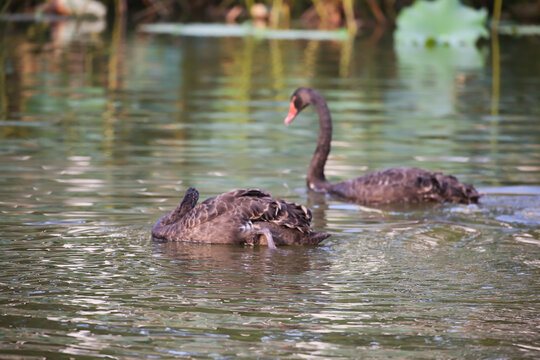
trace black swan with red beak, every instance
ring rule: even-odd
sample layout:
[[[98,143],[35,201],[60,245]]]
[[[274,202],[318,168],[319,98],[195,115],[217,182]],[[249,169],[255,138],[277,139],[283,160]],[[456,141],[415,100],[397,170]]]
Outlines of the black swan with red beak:
[[[319,116],[320,126],[316,150],[310,163],[307,175],[307,186],[314,191],[331,194],[347,201],[362,204],[379,204],[399,202],[421,202],[426,201],[464,203],[476,203],[481,195],[472,185],[459,182],[453,175],[445,175],[414,167],[400,167],[377,171],[349,180],[337,183],[331,183],[326,180],[324,169],[330,150],[332,134],[332,122],[330,112],[323,96],[313,89],[306,87],[301,87],[294,92],[291,99],[289,112],[285,120],[285,124],[289,124],[304,108],[311,104],[315,107]]]
[[[197,205],[199,193],[195,188],[189,188],[177,208],[159,219],[152,228],[152,235],[155,240],[182,241],[201,243],[259,245],[267,246],[271,248],[282,245],[315,245],[331,235],[324,233],[318,233],[311,230],[310,223],[312,218],[311,211],[305,206],[279,199],[275,199],[266,191],[255,189],[243,189],[235,190],[212,197]]]

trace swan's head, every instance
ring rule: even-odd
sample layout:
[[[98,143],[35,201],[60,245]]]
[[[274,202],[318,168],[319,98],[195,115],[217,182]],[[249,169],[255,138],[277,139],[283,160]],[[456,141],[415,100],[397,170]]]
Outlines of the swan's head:
[[[315,90],[305,87],[301,87],[296,90],[291,97],[290,106],[289,112],[284,122],[286,125],[290,124],[299,113],[313,101],[313,96],[319,95]]]

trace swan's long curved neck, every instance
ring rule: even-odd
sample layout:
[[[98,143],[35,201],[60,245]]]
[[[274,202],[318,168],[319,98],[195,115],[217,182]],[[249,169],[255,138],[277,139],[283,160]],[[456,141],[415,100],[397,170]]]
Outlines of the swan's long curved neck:
[[[324,191],[328,188],[329,184],[325,177],[324,168],[331,148],[332,128],[332,122],[330,112],[324,99],[318,93],[312,97],[312,105],[314,106],[318,113],[320,125],[317,146],[310,163],[307,175],[307,183],[308,187],[314,190]]]

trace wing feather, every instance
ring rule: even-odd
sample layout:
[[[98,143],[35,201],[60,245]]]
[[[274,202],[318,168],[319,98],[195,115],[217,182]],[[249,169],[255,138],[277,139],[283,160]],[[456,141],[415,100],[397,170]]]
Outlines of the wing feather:
[[[481,195],[471,185],[459,182],[454,176],[441,174],[418,168],[410,167],[388,169],[367,174],[358,178],[332,185],[331,192],[339,196],[361,203],[383,203],[400,201],[411,202],[430,200],[441,202],[447,201],[468,203],[477,201]]]

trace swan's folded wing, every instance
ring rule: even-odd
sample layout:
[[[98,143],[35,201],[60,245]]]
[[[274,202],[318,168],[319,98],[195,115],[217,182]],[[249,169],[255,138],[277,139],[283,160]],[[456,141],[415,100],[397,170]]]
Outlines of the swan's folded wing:
[[[299,230],[303,233],[310,233],[310,223],[312,216],[310,210],[302,205],[278,199],[273,199],[270,193],[257,189],[238,189],[207,199],[192,210],[182,219],[182,225],[186,228],[194,228],[212,220],[220,216],[226,216],[232,219],[256,222],[269,222],[277,225]]]
[[[373,172],[355,179],[332,185],[332,191],[338,195],[360,202],[375,203],[385,203],[398,201],[413,202],[431,200],[441,202],[445,201],[460,202],[475,202],[481,194],[478,194],[472,185],[461,183],[454,177],[450,175],[445,175],[414,167],[401,167]]]
[[[261,199],[271,199],[271,195],[263,190],[253,189],[238,189],[209,198],[202,202],[188,213],[182,220],[182,225],[186,228],[194,228],[204,223],[211,221],[217,217],[224,215],[234,218],[242,217],[248,219],[255,214],[259,214],[263,212],[264,205],[260,204]]]
[[[281,226],[287,227],[292,229],[296,229],[303,233],[309,233],[310,229],[311,213],[309,209],[302,205],[285,201],[280,199],[264,198],[253,202],[252,206],[246,208],[251,212],[249,215],[249,219],[253,221],[269,222]]]
[[[277,221],[276,223],[283,226],[296,229],[303,233],[308,233],[311,231],[310,224],[312,217],[311,211],[306,207],[302,205],[295,203],[291,202],[287,202],[283,200],[279,200],[285,205],[286,215]]]

